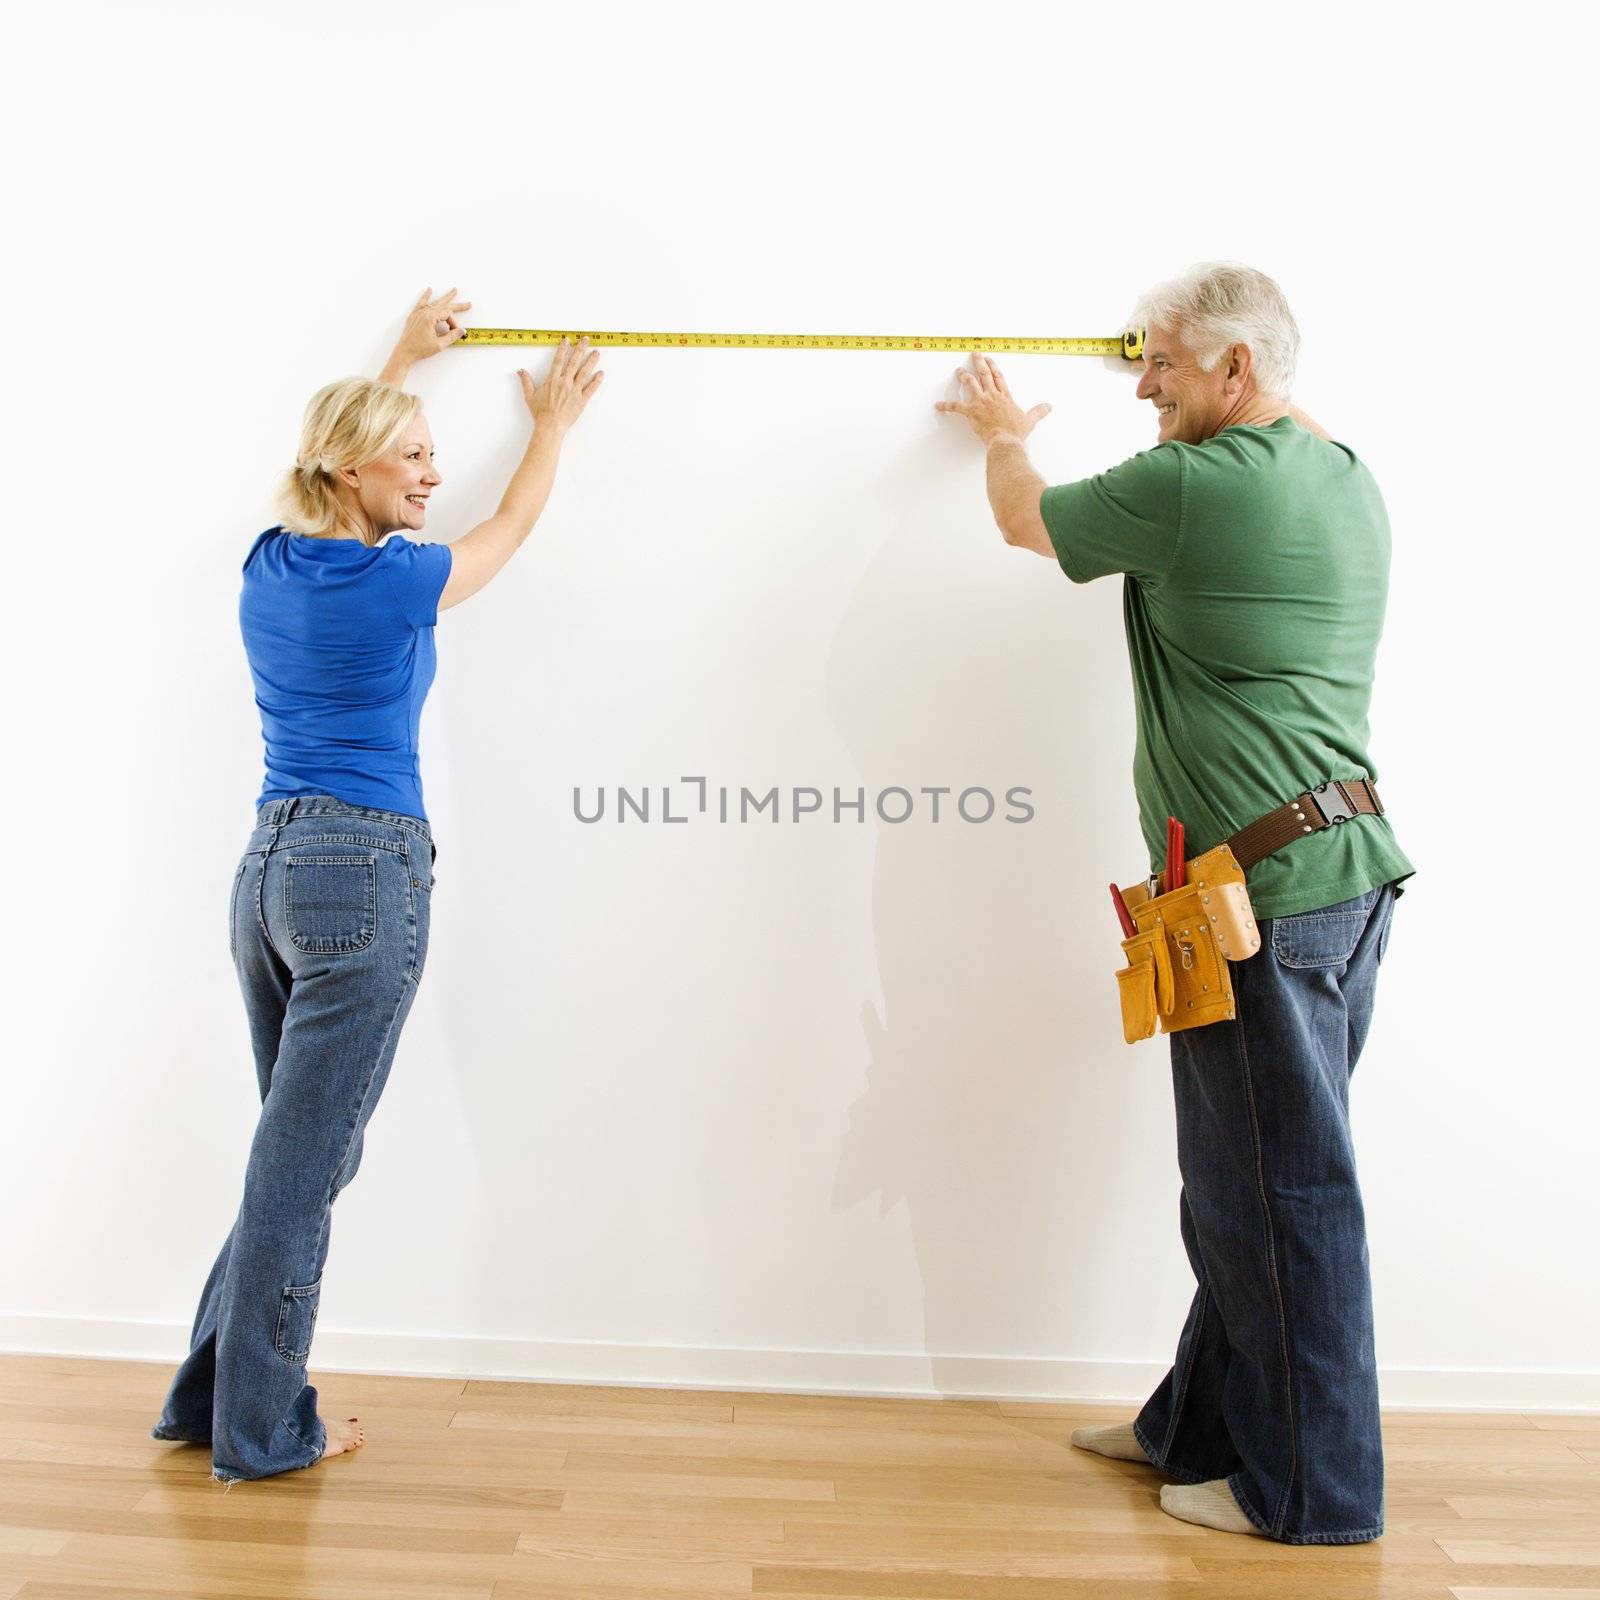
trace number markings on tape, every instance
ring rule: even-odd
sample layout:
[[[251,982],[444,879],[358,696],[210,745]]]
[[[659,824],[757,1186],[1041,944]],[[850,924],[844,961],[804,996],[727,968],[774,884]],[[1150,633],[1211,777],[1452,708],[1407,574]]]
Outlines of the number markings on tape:
[[[1142,353],[1142,329],[1104,338],[1062,337],[969,337],[894,335],[636,332],[472,327],[458,344],[497,346],[520,345],[555,346],[565,339],[575,343],[585,338],[595,347],[807,349],[1009,353],[1120,357],[1135,361]]]

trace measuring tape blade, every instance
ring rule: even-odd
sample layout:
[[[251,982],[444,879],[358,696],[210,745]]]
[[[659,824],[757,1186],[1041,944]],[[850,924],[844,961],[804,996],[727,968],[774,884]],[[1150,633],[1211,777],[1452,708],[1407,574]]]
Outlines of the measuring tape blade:
[[[555,346],[567,339],[575,344],[586,337],[592,347],[717,348],[860,350],[1009,353],[1140,358],[1143,350],[1143,329],[1103,338],[1023,337],[1010,338],[833,334],[626,332],[583,330],[490,328],[468,328],[458,344],[505,346]]]

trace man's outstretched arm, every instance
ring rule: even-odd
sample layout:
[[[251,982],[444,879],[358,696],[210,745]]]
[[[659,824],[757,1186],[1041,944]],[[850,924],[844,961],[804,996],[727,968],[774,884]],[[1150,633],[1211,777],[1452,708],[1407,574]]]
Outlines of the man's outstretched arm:
[[[986,487],[995,519],[1007,543],[1054,559],[1055,552],[1038,507],[1046,483],[1033,469],[1027,457],[1024,442],[1034,425],[1052,410],[1048,404],[1040,404],[1025,413],[1011,395],[1000,372],[988,357],[974,352],[970,371],[962,368],[957,375],[963,388],[962,400],[936,403],[936,410],[963,415],[987,448]]]
[[[995,519],[1007,543],[1054,559],[1056,554],[1041,515],[1040,502],[1046,483],[1031,466],[1022,439],[1010,433],[997,433],[990,438],[987,451],[986,488]]]

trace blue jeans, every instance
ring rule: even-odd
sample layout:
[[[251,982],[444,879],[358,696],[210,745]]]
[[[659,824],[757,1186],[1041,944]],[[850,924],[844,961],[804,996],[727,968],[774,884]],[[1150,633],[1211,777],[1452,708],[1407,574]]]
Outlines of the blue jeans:
[[[1146,1453],[1169,1477],[1190,1482],[1226,1478],[1247,1517],[1267,1535],[1290,1544],[1361,1543],[1383,1532],[1383,1468],[1367,1243],[1349,1119],[1348,1083],[1367,1034],[1396,895],[1387,885],[1321,910],[1261,921],[1262,949],[1231,969],[1237,1000],[1235,1019],[1175,1033],[1170,1039],[1181,1178],[1180,1229],[1198,1285],[1171,1369],[1135,1419],[1135,1434]]]
[[[321,1456],[326,1434],[306,1372],[328,1244],[331,1204],[359,1168],[365,1127],[379,1099],[422,973],[428,942],[434,849],[427,824],[421,819],[319,796],[264,803],[235,874],[230,909],[232,954],[245,1002],[262,1107],[248,1160],[242,1204],[203,1289],[186,1359],[178,1370],[153,1437],[211,1444],[216,1479],[253,1479],[312,1464]]]

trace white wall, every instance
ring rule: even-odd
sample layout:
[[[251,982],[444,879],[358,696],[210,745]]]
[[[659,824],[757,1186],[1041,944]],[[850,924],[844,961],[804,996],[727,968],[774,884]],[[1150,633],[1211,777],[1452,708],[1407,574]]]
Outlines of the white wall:
[[[1068,20],[1062,8],[606,8],[581,24],[508,6],[234,10],[68,7],[22,40],[30,78],[5,114],[30,161],[13,192],[6,487],[14,564],[6,672],[18,705],[6,802],[8,976],[0,1340],[11,1347],[174,1356],[236,1201],[255,1103],[223,912],[260,779],[259,737],[235,617],[239,567],[314,387],[379,362],[411,295],[458,282],[486,324],[1073,334],[1117,331],[1136,291],[1195,259],[1234,255],[1279,276],[1306,335],[1299,399],[1369,460],[1389,500],[1396,552],[1372,751],[1398,835],[1421,869],[1400,906],[1371,1042],[1354,1086],[1389,1400],[1600,1406],[1589,930],[1533,893],[1581,884],[1592,660],[1591,366],[1567,219],[1582,177],[1568,63],[1536,5],[1465,33],[1404,22],[1404,13],[1231,7],[1215,38],[1163,11]],[[1003,546],[988,517],[973,439],[933,411],[955,363],[945,356],[626,351],[569,446],[551,509],[508,572],[438,627],[441,671],[424,720],[424,783],[440,851],[431,962],[358,1180],[338,1204],[318,1358],[371,1366],[941,1392],[1136,1393],[1169,1356],[1191,1285],[1179,1246],[1166,1045],[1120,1042],[1106,882],[1141,870],[1119,579],[1075,589],[1052,564]],[[579,825],[572,786],[671,784],[690,773],[738,787],[1030,786],[1031,824]],[[450,539],[490,508],[523,438],[513,351],[457,350],[418,370],[445,477],[428,533]],[[1004,367],[1023,399],[1055,402],[1033,454],[1054,480],[1099,470],[1152,440],[1127,374],[1099,361],[1014,357]]]

